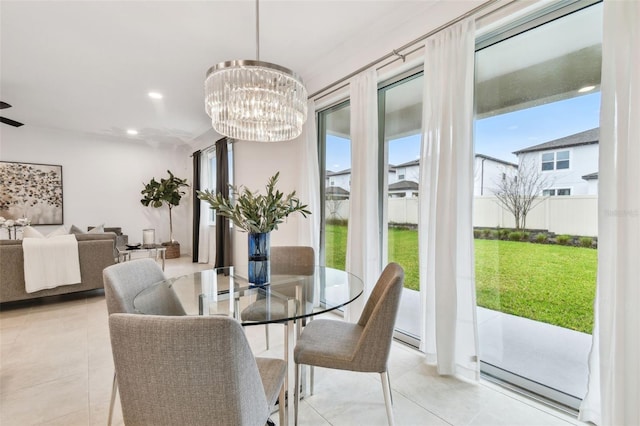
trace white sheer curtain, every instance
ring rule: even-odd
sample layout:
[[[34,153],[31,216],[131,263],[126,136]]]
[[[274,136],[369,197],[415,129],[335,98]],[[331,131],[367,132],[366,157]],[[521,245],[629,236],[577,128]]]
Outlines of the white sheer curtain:
[[[198,263],[208,263],[213,262],[215,254],[215,244],[213,244],[214,235],[213,230],[213,226],[210,226],[210,219],[211,212],[209,203],[204,202],[200,202],[200,209],[199,242],[198,249]],[[211,168],[211,159],[215,154],[215,148],[209,148],[201,152],[200,167],[201,190],[216,188],[210,188],[211,176],[214,172]]]
[[[303,169],[300,175],[300,198],[302,202],[308,205],[308,210],[313,213],[305,219],[299,220],[298,244],[313,247],[315,252],[315,263],[318,264],[320,221],[321,214],[320,209],[320,180],[318,156],[318,142],[315,111],[315,102],[312,100],[308,100],[308,117],[304,127],[300,142],[302,146],[301,161]]]
[[[426,353],[428,361],[437,364],[438,372],[478,380],[479,376],[472,221],[473,181],[473,144],[472,133],[473,111],[474,41],[475,25],[473,19],[467,19],[444,30],[426,40],[424,71],[423,128],[420,169],[419,241],[420,263],[420,295],[423,308],[421,350]]]
[[[351,305],[347,315],[349,320],[358,318],[364,302],[368,297],[380,273],[378,194],[378,142],[377,87],[377,75],[375,70],[368,70],[352,78],[350,84],[351,119],[350,124],[352,159],[352,166],[347,245],[346,269],[362,279],[365,285],[365,295]]]
[[[590,374],[587,394],[581,407],[580,419],[603,425],[640,425],[640,275],[640,159],[640,1],[605,0],[603,8],[603,26],[599,171],[598,277],[592,350],[589,361]]]

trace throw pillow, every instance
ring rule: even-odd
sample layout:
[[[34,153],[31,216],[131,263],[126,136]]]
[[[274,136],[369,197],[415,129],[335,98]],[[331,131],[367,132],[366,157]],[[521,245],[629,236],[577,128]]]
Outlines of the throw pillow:
[[[88,231],[88,234],[91,234],[104,233],[104,224],[102,224],[100,225],[95,227]]]
[[[31,226],[27,226],[23,228],[23,238],[45,238],[44,235],[37,230]]]
[[[69,232],[71,234],[76,234],[76,235],[80,234],[84,234],[84,231],[83,231],[78,227],[74,225],[72,225]]]
[[[51,238],[62,235],[66,235],[70,233],[69,232],[67,228],[64,225],[60,227],[48,234],[47,234],[46,238]]]

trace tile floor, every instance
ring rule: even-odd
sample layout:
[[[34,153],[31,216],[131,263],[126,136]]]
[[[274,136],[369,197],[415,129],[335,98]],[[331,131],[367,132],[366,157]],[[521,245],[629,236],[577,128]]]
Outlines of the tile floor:
[[[107,313],[103,292],[97,292],[43,302],[4,306],[0,312],[0,425],[106,425],[113,369],[106,317]],[[439,377],[432,366],[427,365],[419,352],[395,342],[389,359],[396,425],[565,425],[580,424],[573,418],[489,383],[472,384],[449,377]],[[315,394],[301,401],[300,425],[386,425],[386,417],[379,375],[316,369]],[[265,352],[263,327],[247,327],[247,334],[256,354],[282,357],[282,334],[272,325],[271,336],[271,350]],[[176,276],[209,266],[192,264],[189,257],[167,261],[167,276]],[[114,424],[123,424],[119,404],[117,402]]]

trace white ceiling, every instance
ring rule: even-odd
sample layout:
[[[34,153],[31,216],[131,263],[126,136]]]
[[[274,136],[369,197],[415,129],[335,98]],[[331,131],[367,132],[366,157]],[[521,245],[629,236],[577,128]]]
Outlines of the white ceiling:
[[[1,74],[0,99],[14,106],[1,112],[3,116],[34,126],[63,129],[94,135],[105,135],[157,143],[188,143],[211,128],[203,104],[203,81],[208,67],[227,59],[255,59],[255,4],[252,0],[218,1],[0,1],[0,7]],[[482,1],[457,2],[450,0],[383,1],[263,0],[260,4],[260,59],[290,68],[302,76],[311,94],[332,80],[325,81],[338,68],[330,66],[356,55],[358,50],[384,32],[396,31],[415,15],[434,7],[446,6],[458,15],[460,9],[471,9]],[[164,93],[164,99],[155,102],[147,97],[149,90]],[[127,136],[125,131],[131,127],[140,131],[138,136]],[[414,30],[423,35],[428,28]],[[451,19],[445,14],[440,14],[441,20]]]

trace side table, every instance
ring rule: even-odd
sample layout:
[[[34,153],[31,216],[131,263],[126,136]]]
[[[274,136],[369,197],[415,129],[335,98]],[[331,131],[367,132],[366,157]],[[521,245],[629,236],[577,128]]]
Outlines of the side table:
[[[131,260],[131,253],[146,253],[150,256],[152,252],[157,260],[159,254],[162,261],[162,270],[165,271],[166,246],[158,244],[154,244],[152,245],[145,245],[137,248],[117,247],[118,257],[118,262],[123,262]]]

